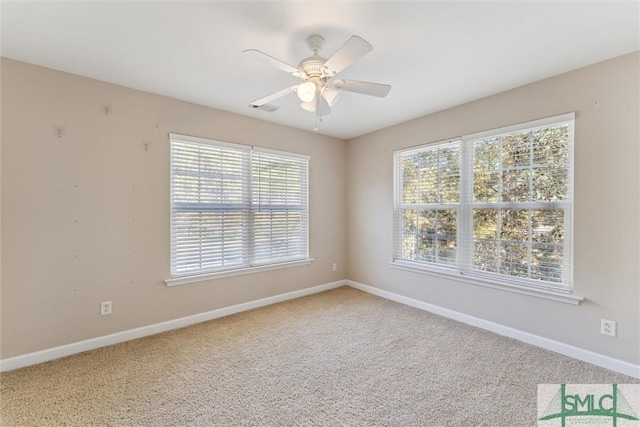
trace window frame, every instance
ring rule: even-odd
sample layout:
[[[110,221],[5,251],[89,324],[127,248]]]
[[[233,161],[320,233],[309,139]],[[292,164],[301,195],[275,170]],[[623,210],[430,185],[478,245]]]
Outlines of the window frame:
[[[170,263],[171,269],[170,278],[165,280],[166,286],[172,286],[276,269],[307,265],[314,261],[309,256],[309,170],[310,156],[265,148],[178,134],[170,132],[169,139],[170,171],[169,175],[170,243]],[[242,237],[241,249],[243,264],[226,267],[203,269],[179,273],[174,272],[176,264],[174,257],[174,210],[174,167],[173,160],[174,156],[173,145],[174,141],[224,148],[247,153],[246,164],[241,160],[242,185],[240,206],[244,216],[248,216],[242,222]],[[302,172],[300,180],[301,204],[298,210],[303,218],[302,223],[303,228],[300,234],[304,255],[290,259],[279,259],[273,262],[265,261],[254,263],[252,259],[255,248],[255,239],[254,214],[261,211],[253,201],[253,186],[256,179],[253,174],[255,159],[264,155],[269,156],[277,156],[301,164]],[[226,211],[221,207],[213,206],[206,211]],[[275,212],[283,209],[270,209]]]
[[[576,304],[581,301],[582,297],[574,293],[573,278],[573,243],[574,181],[575,177],[574,158],[575,113],[569,113],[491,130],[474,133],[449,139],[396,150],[393,154],[393,175],[394,179],[393,198],[393,245],[390,265],[395,268],[433,275],[479,285]],[[473,201],[474,145],[475,141],[557,125],[568,124],[572,127],[569,141],[567,167],[567,200],[562,202],[530,202],[529,205],[544,204],[551,206],[555,203],[565,208],[565,225],[570,224],[565,230],[563,250],[568,251],[568,258],[562,261],[568,264],[567,276],[563,275],[563,282],[558,284],[494,273],[484,272],[473,269],[473,208],[479,204]],[[457,205],[457,243],[456,264],[451,266],[399,258],[402,251],[402,220],[403,202],[402,198],[403,184],[402,170],[398,170],[399,166],[398,156],[408,153],[445,145],[450,143],[459,144],[460,160],[459,201]],[[491,208],[500,208],[495,203]]]

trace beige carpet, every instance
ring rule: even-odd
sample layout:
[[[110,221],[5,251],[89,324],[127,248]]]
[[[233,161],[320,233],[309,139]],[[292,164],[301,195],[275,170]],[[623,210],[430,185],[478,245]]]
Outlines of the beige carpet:
[[[512,426],[536,424],[536,384],[541,383],[629,383],[637,380],[450,320],[348,288],[339,289],[267,307],[3,374],[1,378],[1,422],[3,426],[88,425],[133,425],[156,426],[194,425],[241,426],[373,425],[396,426]]]

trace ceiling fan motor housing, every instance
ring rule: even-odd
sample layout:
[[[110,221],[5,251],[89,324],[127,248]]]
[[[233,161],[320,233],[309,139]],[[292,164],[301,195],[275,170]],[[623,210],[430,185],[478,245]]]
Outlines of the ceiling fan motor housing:
[[[308,77],[317,77],[324,78],[326,77],[324,64],[327,60],[325,58],[315,55],[301,61],[299,65],[299,69],[303,71]]]
[[[313,34],[307,38],[307,46],[313,51],[313,55],[302,60],[299,65],[298,68],[306,74],[308,78],[315,77],[322,79],[329,77],[324,66],[327,60],[317,54],[321,49],[325,39],[321,35]]]

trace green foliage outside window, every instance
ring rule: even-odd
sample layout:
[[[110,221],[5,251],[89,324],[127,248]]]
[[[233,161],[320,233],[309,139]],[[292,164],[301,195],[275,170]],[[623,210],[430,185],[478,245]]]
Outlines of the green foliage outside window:
[[[536,281],[559,283],[567,282],[564,271],[568,255],[565,229],[570,219],[571,200],[570,189],[572,122],[467,141],[455,141],[431,147],[427,146],[400,154],[395,173],[401,173],[400,193],[396,208],[401,233],[399,246],[396,250],[396,259],[413,261],[465,268],[461,263],[465,259],[467,269]],[[468,222],[468,236],[460,235],[466,217]],[[469,194],[465,194],[462,182],[468,182]],[[462,254],[466,246],[469,253]]]

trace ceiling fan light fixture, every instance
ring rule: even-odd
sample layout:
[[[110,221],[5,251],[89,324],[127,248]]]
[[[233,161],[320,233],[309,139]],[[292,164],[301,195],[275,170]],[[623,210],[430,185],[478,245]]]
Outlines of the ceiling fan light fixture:
[[[315,112],[316,110],[316,103],[312,101],[310,102],[303,102],[300,104],[302,109],[309,112]]]
[[[337,90],[328,87],[324,87],[322,91],[322,95],[329,105],[329,106],[333,107],[337,102],[340,96],[340,92]]]
[[[316,88],[316,84],[312,82],[308,81],[299,85],[297,89],[297,93],[300,100],[304,102],[312,102],[315,98]]]

